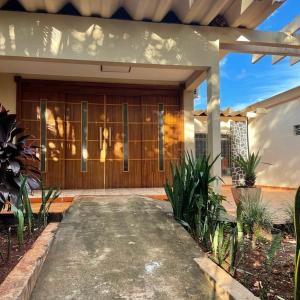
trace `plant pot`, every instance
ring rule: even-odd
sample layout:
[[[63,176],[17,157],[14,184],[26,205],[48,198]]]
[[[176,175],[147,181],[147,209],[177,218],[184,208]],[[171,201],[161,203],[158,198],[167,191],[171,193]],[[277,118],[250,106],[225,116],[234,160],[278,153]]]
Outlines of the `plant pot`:
[[[260,198],[261,197],[261,193],[262,191],[260,187],[232,187],[231,189],[234,200],[237,206],[240,203],[241,199],[245,197],[249,198],[256,197]]]

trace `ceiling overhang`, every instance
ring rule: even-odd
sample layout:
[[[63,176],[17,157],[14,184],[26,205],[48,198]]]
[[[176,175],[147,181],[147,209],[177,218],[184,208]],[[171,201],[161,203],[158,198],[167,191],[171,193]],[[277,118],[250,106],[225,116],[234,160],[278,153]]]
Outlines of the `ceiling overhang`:
[[[50,13],[88,16],[92,16],[106,18],[113,18],[140,21],[175,23],[205,25],[239,27],[253,29],[278,8],[285,0],[179,0],[110,0],[11,0],[0,0],[0,9],[7,10]]]
[[[42,78],[57,79],[68,78],[73,80],[92,81],[110,81],[122,83],[128,83],[133,82],[142,84],[147,83],[169,85],[179,85],[184,84],[189,77],[193,74],[194,69],[174,68],[170,69],[166,67],[156,68],[136,66],[125,66],[121,64],[83,64],[71,62],[63,62],[43,61],[20,59],[0,59],[0,73],[6,73],[15,74],[27,78]]]

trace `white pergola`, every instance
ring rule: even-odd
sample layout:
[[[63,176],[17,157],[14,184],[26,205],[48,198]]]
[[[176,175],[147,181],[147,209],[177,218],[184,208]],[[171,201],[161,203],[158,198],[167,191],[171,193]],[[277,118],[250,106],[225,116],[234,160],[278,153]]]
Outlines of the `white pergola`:
[[[264,55],[273,54],[273,61],[278,61],[281,57],[290,56],[293,63],[300,60],[300,36],[294,33],[299,29],[299,17],[280,32],[261,31],[253,29],[280,6],[284,1],[278,0],[115,0],[18,0],[26,12],[1,10],[10,3],[6,0],[0,0],[0,72],[6,73],[23,74],[27,76],[45,76],[50,74],[58,77],[72,78],[77,73],[82,78],[100,80],[116,80],[130,82],[146,82],[156,84],[180,84],[184,86],[184,142],[186,151],[195,151],[194,138],[193,91],[203,80],[207,79],[208,115],[208,151],[213,158],[221,153],[220,126],[220,82],[219,61],[228,52],[244,52],[254,54],[254,62]],[[130,66],[133,71],[127,74],[99,74],[99,65],[118,66]],[[66,16],[58,13],[64,6],[72,4],[82,16]],[[112,19],[121,8],[126,11],[133,21]],[[219,158],[213,169],[214,175],[221,175],[221,162]],[[177,16],[177,24],[166,24],[169,14]],[[47,14],[34,13],[41,10]],[[97,15],[102,18],[89,17]]]
[[[295,35],[296,33],[300,28],[300,16],[297,16],[295,19],[282,28],[281,32],[283,32],[287,33],[291,35]],[[272,58],[272,64],[275,64],[280,61],[287,56],[283,55],[273,55]],[[264,55],[265,54],[254,54],[252,60],[253,63],[255,63],[261,59]],[[293,65],[300,61],[300,58],[296,56],[291,56],[290,59],[290,64]]]

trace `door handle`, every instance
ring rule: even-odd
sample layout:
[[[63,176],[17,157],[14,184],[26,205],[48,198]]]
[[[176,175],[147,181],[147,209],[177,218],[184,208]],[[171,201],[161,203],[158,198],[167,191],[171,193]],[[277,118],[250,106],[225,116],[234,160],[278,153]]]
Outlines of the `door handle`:
[[[110,126],[109,128],[109,147],[111,147],[112,141],[112,130]]]
[[[100,150],[102,150],[103,146],[103,129],[101,126],[99,129],[99,136]]]

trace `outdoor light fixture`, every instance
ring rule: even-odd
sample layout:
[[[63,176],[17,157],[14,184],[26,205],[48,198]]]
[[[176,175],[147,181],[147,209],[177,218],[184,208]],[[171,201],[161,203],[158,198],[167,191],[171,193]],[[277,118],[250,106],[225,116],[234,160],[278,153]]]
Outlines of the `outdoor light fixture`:
[[[101,65],[100,67],[100,71],[102,72],[106,72],[123,73],[130,73],[131,69],[131,66],[127,66],[113,65]]]

